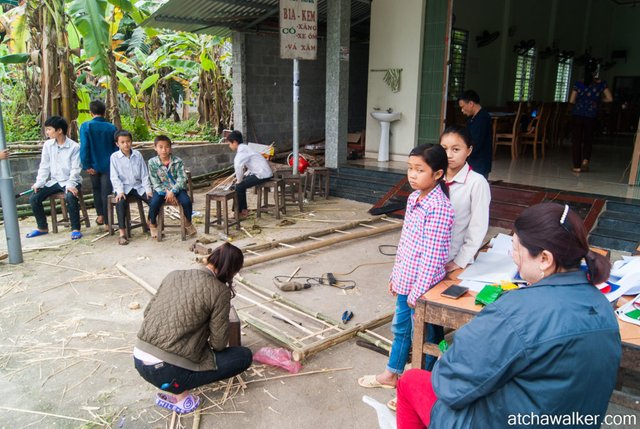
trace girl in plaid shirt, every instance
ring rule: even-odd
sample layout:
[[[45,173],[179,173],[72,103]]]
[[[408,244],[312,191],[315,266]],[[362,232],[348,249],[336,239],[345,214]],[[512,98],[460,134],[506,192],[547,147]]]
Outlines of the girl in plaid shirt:
[[[374,387],[395,388],[398,378],[402,373],[407,362],[412,338],[412,325],[415,303],[426,291],[444,278],[446,274],[445,265],[448,259],[452,228],[454,221],[454,212],[448,197],[448,190],[443,178],[448,165],[447,153],[440,145],[426,144],[414,148],[409,155],[407,176],[410,185],[415,191],[408,198],[403,227],[397,251],[396,259],[389,282],[389,290],[396,298],[396,307],[391,329],[394,337],[387,367],[383,373],[361,377],[358,381],[362,387]],[[434,335],[430,326],[428,340]]]

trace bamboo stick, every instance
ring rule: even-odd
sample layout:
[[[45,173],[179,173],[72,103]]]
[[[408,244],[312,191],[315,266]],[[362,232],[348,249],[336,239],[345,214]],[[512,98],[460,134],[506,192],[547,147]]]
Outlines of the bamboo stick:
[[[299,346],[294,344],[296,343],[300,344],[296,338],[278,329],[266,322],[255,317],[244,311],[238,310],[238,315],[247,323],[259,331],[266,335],[280,344],[293,350],[299,349]]]
[[[383,217],[373,217],[366,219],[362,219],[350,222],[334,227],[318,231],[313,231],[312,233],[304,234],[286,239],[280,240],[277,242],[273,242],[246,247],[244,250],[251,250],[255,251],[273,248],[278,246],[279,243],[285,243],[289,244],[307,240],[308,239],[313,236],[312,240],[320,237],[334,233],[336,229],[350,229],[359,226],[360,223],[367,223],[386,219]]]
[[[90,420],[62,415],[43,412],[14,408],[10,407],[0,406],[0,408],[8,411],[12,411],[25,413],[41,415],[45,416],[61,418],[69,420],[79,421],[85,423],[92,423],[92,421]]]
[[[151,286],[145,281],[127,269],[118,262],[115,267],[122,273],[141,286],[153,295],[156,295],[157,290]]]
[[[106,232],[102,234],[91,240],[91,243],[93,243],[109,235],[110,233],[108,232]]]
[[[380,227],[375,230],[358,231],[344,236],[327,239],[321,242],[316,242],[291,249],[285,249],[274,252],[270,254],[245,260],[244,267],[252,266],[260,263],[293,255],[297,255],[302,253],[355,239],[367,237],[392,231],[401,228],[403,224],[391,224]]]
[[[287,322],[293,326],[306,334],[315,335],[315,333],[303,326],[299,325],[295,322],[281,313],[253,299],[243,295],[239,293],[236,293],[236,297],[243,299],[259,307],[268,312],[281,318],[282,320]]]

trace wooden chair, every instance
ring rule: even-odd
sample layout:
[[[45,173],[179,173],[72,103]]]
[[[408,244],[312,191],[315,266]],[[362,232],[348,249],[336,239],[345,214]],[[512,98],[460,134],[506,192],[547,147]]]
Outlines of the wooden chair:
[[[283,180],[284,191],[282,200],[285,207],[288,205],[297,205],[302,213],[306,187],[307,175],[298,174],[294,176],[291,170],[286,171],[280,171],[276,173],[276,178]],[[287,191],[289,191],[289,195],[287,195]],[[288,200],[287,196],[291,197]]]
[[[51,212],[50,213],[53,233],[58,233],[58,224],[62,224],[69,225],[69,218],[65,200],[65,192],[61,192],[49,196]],[[78,193],[77,197],[79,201],[80,219],[81,224],[84,221],[86,227],[90,228],[90,222],[88,213],[81,188],[78,188]],[[62,218],[58,219],[56,205],[56,201],[59,201],[61,210]]]
[[[522,108],[522,102],[519,102],[517,109],[516,114],[513,118],[513,122],[510,126],[507,132],[501,132],[499,129],[495,134],[493,145],[493,156],[495,159],[496,150],[499,145],[503,145],[510,146],[512,159],[518,159],[518,138]]]
[[[179,212],[179,225],[173,225],[165,224],[165,210],[169,207],[176,207],[176,206],[169,205],[165,202],[161,207],[158,214],[157,221],[157,241],[161,243],[163,236],[163,232],[165,228],[172,227],[179,227],[181,234],[181,240],[184,241],[186,240],[186,218],[182,206],[179,204],[177,204],[177,211]]]
[[[540,143],[542,152],[542,157],[544,160],[545,154],[545,143],[547,135],[547,124],[549,119],[551,106],[547,103],[540,104],[540,107],[537,116],[533,118],[527,129],[527,131],[519,134],[517,138],[517,144],[523,151],[524,145],[533,144],[533,156],[534,160],[537,159],[537,147]]]
[[[309,198],[312,202],[316,194],[328,199],[329,195],[329,190],[330,172],[328,168],[324,167],[310,167],[306,170],[310,177],[308,181],[310,184],[308,192],[309,192]]]
[[[144,210],[143,201],[134,197],[126,197],[125,213],[126,237],[131,239],[131,231],[136,228],[141,228],[145,234],[149,230]],[[114,209],[116,204],[114,195],[109,195],[107,202],[107,223],[110,235],[114,235],[116,223],[114,217]],[[131,204],[137,204],[139,216],[139,222],[132,222],[131,217]]]

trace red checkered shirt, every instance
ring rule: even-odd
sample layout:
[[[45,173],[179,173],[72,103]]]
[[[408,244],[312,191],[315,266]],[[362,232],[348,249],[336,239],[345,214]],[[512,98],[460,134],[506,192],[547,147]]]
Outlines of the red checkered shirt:
[[[424,199],[417,201],[421,191],[416,191],[409,196],[405,213],[404,223],[391,276],[392,290],[398,294],[408,295],[408,303],[415,307],[416,300],[423,295],[426,291],[444,278],[446,274],[445,267],[448,257],[451,238],[451,233],[454,221],[454,211],[449,200],[438,184]]]

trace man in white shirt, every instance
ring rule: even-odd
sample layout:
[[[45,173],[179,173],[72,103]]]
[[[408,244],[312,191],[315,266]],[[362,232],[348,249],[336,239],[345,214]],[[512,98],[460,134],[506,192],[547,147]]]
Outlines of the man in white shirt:
[[[245,144],[243,144],[243,138],[241,132],[237,131],[232,131],[227,137],[227,141],[230,149],[236,153],[234,160],[234,166],[236,178],[235,190],[237,195],[238,204],[237,211],[240,217],[246,217],[248,214],[247,205],[246,190],[259,184],[267,181],[273,177],[273,173],[266,159],[260,154],[251,149]]]
[[[27,239],[49,233],[47,220],[43,205],[43,201],[52,195],[61,192],[65,194],[65,200],[72,230],[71,239],[76,240],[81,238],[78,194],[82,180],[80,174],[81,170],[80,157],[80,147],[78,143],[70,139],[66,135],[68,128],[68,123],[64,118],[57,116],[51,116],[45,122],[45,132],[49,139],[43,144],[41,160],[36,180],[32,188],[34,192],[30,198],[31,207],[37,222],[37,228],[26,235]]]

